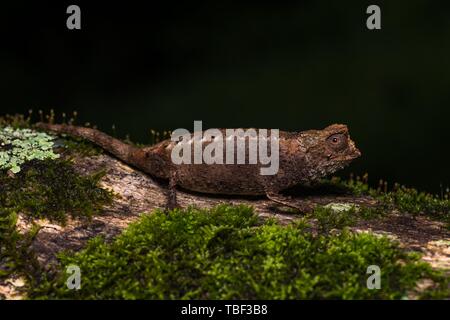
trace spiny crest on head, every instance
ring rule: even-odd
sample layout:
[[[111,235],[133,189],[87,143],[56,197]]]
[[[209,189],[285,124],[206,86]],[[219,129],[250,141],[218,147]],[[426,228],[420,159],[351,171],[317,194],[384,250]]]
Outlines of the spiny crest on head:
[[[332,134],[343,133],[348,133],[348,128],[346,125],[342,124],[333,124],[328,126],[321,131]]]

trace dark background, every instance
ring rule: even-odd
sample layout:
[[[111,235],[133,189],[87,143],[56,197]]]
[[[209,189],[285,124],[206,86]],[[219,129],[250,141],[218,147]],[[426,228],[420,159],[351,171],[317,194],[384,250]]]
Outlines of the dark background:
[[[380,177],[437,193],[450,184],[448,122],[450,114],[450,1],[329,1],[265,2],[257,1],[151,2],[99,2],[73,1],[36,1],[4,3],[0,6],[0,114],[55,109],[56,113],[78,111],[81,124],[87,121],[110,133],[112,124],[117,126],[119,137],[129,133],[134,141],[148,142],[150,129],[171,130],[182,127],[193,131],[193,120],[203,120],[204,127],[264,127],[295,131],[323,127],[335,122],[348,124],[353,138],[364,155],[343,174],[368,172],[371,180],[375,185]],[[371,4],[379,4],[382,11],[382,30],[371,31],[366,28],[366,7]],[[67,30],[66,25],[66,7],[74,3],[81,7],[82,30]]]

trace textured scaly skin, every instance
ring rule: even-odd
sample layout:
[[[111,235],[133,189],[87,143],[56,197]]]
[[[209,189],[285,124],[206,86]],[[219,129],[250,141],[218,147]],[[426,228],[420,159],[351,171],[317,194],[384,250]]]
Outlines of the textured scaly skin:
[[[277,202],[292,206],[279,193],[283,190],[298,185],[308,185],[346,166],[353,160],[361,155],[349,135],[347,126],[340,124],[331,125],[322,130],[311,130],[300,132],[279,132],[279,170],[277,174],[269,176],[260,175],[261,164],[184,164],[176,165],[171,160],[172,150],[177,142],[165,140],[151,147],[138,148],[123,142],[95,129],[66,125],[38,123],[37,127],[42,129],[83,138],[94,143],[124,162],[152,176],[169,180],[171,190],[178,186],[191,191],[212,194],[237,195],[266,195],[271,199]],[[176,198],[175,194],[169,195],[169,207],[175,206]],[[202,140],[203,148],[210,142]],[[248,155],[248,142],[246,151]]]

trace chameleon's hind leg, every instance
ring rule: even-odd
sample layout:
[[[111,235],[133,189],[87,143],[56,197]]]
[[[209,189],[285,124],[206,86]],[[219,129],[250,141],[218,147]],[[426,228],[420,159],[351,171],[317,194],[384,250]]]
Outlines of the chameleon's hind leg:
[[[266,197],[272,201],[279,204],[292,208],[296,209],[303,213],[308,213],[312,211],[313,211],[313,207],[310,204],[306,203],[293,203],[291,198],[290,200],[290,198],[280,194],[279,192],[269,191],[266,192]]]
[[[171,173],[169,180],[168,191],[167,196],[166,211],[171,210],[178,208],[182,208],[178,205],[177,196],[177,192],[176,188],[177,182],[177,178],[176,171],[175,171]]]

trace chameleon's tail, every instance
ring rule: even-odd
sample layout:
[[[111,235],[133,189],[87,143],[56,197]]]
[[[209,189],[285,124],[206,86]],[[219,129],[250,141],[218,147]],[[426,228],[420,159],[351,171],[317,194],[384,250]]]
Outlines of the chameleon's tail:
[[[106,134],[96,129],[67,125],[56,124],[38,123],[35,127],[45,130],[61,133],[68,134],[72,136],[83,138],[97,145],[126,163],[138,166],[136,159],[141,151],[141,149],[125,143]]]

